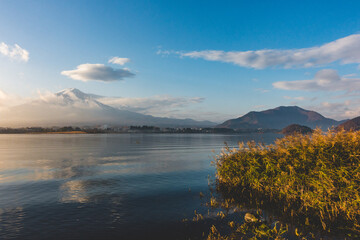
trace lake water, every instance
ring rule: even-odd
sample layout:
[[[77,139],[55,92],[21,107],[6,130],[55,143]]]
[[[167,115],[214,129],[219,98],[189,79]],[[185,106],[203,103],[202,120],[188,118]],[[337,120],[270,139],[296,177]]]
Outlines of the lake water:
[[[208,231],[208,226],[204,226],[199,223],[186,224],[181,221],[186,218],[192,218],[195,210],[204,210],[199,192],[208,193],[208,176],[213,177],[215,168],[210,164],[215,154],[220,152],[226,141],[229,146],[236,146],[238,142],[252,140],[270,143],[282,135],[271,134],[224,135],[216,134],[116,134],[52,135],[48,134],[34,135],[14,135],[0,135],[0,239],[202,239],[202,232]]]

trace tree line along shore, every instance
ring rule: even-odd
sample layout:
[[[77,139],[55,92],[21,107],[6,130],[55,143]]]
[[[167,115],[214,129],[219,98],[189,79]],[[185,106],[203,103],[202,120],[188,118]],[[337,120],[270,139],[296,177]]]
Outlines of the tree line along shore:
[[[250,129],[236,130],[228,128],[210,128],[188,127],[166,128],[162,128],[154,126],[136,126],[114,127],[103,126],[93,127],[80,127],[67,126],[63,127],[34,127],[12,128],[0,128],[0,134],[10,134],[33,133],[31,134],[40,133],[46,133],[79,134],[84,134],[88,133],[92,134],[103,133],[225,133],[229,134],[246,133],[256,133],[254,132],[263,133],[271,132],[275,133],[281,131],[274,129]]]

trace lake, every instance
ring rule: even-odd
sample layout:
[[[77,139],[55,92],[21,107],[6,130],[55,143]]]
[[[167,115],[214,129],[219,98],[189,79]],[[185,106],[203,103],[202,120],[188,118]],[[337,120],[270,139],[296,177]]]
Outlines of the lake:
[[[214,156],[221,151],[226,141],[230,147],[235,147],[239,141],[255,140],[269,144],[282,135],[268,133],[266,134],[247,134],[231,135],[209,134],[92,134],[69,135],[55,134],[24,134],[0,135],[0,239],[202,239],[202,232],[208,232],[208,226],[195,223],[183,223],[183,219],[194,217],[194,210],[205,211],[199,192],[209,193],[208,178],[214,178],[215,167],[210,164]]]

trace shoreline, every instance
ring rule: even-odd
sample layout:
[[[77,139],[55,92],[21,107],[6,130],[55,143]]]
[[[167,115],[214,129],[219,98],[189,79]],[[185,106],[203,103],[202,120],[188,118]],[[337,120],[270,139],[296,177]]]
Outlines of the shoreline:
[[[77,131],[73,131],[71,132],[1,132],[0,135],[3,134],[15,134],[13,135],[20,134],[70,134],[198,134],[227,135],[233,135],[254,134],[266,134],[271,133],[273,134],[284,135],[283,133],[279,132],[240,132],[232,133],[222,132],[224,133],[218,132],[93,132]]]

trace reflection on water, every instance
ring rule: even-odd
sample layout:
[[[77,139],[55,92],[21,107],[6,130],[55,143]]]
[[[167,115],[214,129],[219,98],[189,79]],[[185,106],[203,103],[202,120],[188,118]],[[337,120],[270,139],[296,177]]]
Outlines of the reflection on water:
[[[3,233],[6,238],[15,238],[19,234],[22,229],[22,221],[24,217],[24,212],[22,207],[14,207],[16,208],[4,209],[0,209],[0,223],[1,221],[0,228],[0,232]]]
[[[74,180],[66,182],[65,183],[61,185],[60,190],[63,197],[61,198],[61,202],[73,202],[84,203],[88,202],[89,198],[87,196],[87,192],[85,188],[85,184],[84,181]]]
[[[198,233],[181,226],[181,219],[193,216],[193,209],[200,209],[199,191],[207,192],[207,177],[213,175],[215,169],[210,165],[213,155],[212,150],[218,153],[226,142],[231,146],[236,146],[238,141],[256,140],[268,143],[280,135],[268,134],[237,135],[187,134],[114,134],[112,135],[0,135],[0,238],[34,239],[95,238],[105,237],[127,239],[141,239],[145,236],[156,236],[160,238],[180,238],[201,236],[201,228]]]

